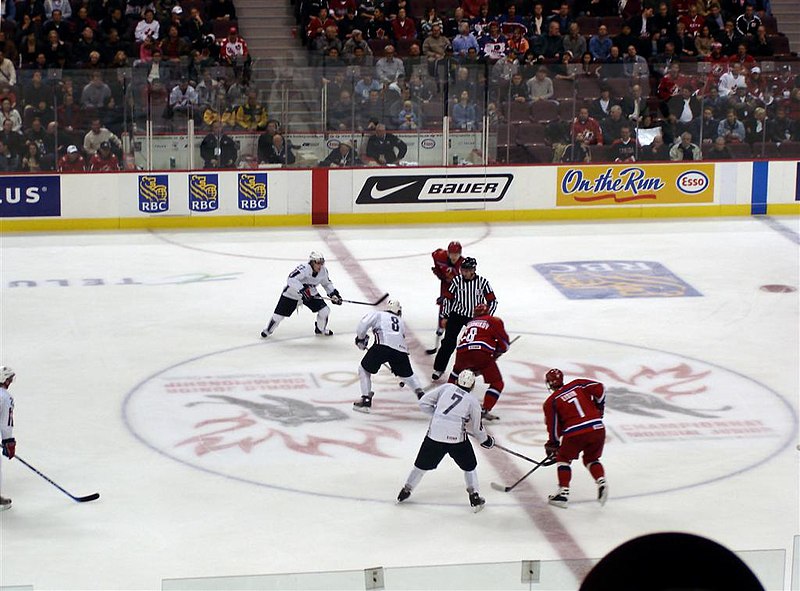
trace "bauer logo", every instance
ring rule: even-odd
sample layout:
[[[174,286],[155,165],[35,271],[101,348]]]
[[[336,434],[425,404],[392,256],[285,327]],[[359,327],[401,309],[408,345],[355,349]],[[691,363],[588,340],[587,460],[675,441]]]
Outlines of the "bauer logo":
[[[694,288],[676,276],[660,263],[649,261],[576,261],[538,264],[533,267],[568,299],[596,299],[662,297],[691,297],[702,296]]]
[[[0,176],[0,217],[57,217],[61,215],[60,187],[60,176],[42,176],[34,175],[28,177],[18,176]]]
[[[267,173],[240,173],[238,176],[238,197],[239,209],[249,211],[265,210],[268,206]]]
[[[693,195],[703,192],[709,185],[709,180],[705,173],[695,170],[687,171],[678,176],[676,183],[678,189],[685,194]]]
[[[139,195],[139,211],[147,213],[162,213],[169,211],[169,200],[168,179],[168,175],[139,175],[138,189]]]
[[[486,175],[427,175],[381,176],[369,177],[363,186],[356,200],[356,204],[405,203],[470,202],[500,201],[506,193],[513,179],[512,174],[488,174]]]
[[[207,212],[216,211],[219,206],[219,187],[217,174],[190,174],[188,178],[189,200],[189,209],[193,212]]]

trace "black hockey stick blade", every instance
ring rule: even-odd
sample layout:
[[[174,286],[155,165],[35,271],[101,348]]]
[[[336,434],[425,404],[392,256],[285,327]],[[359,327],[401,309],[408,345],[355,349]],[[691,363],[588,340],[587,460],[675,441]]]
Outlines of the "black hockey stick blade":
[[[426,349],[425,352],[428,355],[432,355],[436,353],[438,349],[439,348],[434,348],[430,349]]]
[[[80,503],[94,501],[100,497],[99,493],[95,493],[80,497],[75,496],[60,486],[51,479],[17,455],[13,456],[20,462],[42,478],[75,501]]]

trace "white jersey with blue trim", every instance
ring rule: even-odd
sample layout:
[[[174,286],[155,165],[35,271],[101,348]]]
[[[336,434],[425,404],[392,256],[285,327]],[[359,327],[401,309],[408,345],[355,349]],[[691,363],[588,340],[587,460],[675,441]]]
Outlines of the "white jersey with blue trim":
[[[326,266],[322,266],[319,271],[315,274],[310,263],[304,263],[297,266],[289,275],[287,279],[287,284],[283,291],[282,295],[293,300],[298,300],[302,299],[300,293],[305,287],[310,286],[312,295],[318,295],[317,285],[321,285],[329,296],[335,289],[329,277]]]
[[[483,428],[481,420],[481,407],[479,401],[469,392],[456,385],[447,383],[440,386],[426,393],[419,401],[420,409],[427,414],[432,416],[429,426],[427,436],[434,441],[445,443],[458,443],[464,441],[467,436],[467,432],[473,435],[480,444],[487,440],[488,435]]]
[[[14,402],[13,398],[5,387],[0,386],[0,436],[4,439],[8,439],[13,437],[14,419],[13,421]]]
[[[406,354],[408,353],[408,347],[406,343],[405,330],[405,325],[401,316],[385,311],[377,311],[366,314],[361,320],[357,329],[357,336],[362,340],[371,328],[375,339],[375,344],[381,344]]]

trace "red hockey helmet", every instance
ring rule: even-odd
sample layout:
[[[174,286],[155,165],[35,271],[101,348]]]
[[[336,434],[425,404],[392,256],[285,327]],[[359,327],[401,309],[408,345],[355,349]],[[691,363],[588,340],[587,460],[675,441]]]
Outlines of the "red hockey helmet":
[[[487,304],[483,303],[475,304],[473,315],[475,317],[489,315],[489,308]]]
[[[460,242],[456,241],[451,241],[448,246],[447,251],[449,253],[461,253],[462,251],[462,246]]]
[[[549,370],[546,374],[545,379],[548,386],[552,390],[556,390],[563,386],[563,382],[564,378],[562,370],[555,368]]]

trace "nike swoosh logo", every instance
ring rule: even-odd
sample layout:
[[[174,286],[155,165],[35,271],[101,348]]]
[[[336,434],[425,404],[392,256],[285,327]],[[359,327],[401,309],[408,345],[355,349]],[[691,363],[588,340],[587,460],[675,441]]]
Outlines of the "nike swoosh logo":
[[[370,192],[370,197],[375,200],[379,200],[387,197],[413,185],[418,181],[413,181],[408,183],[387,189],[382,190],[377,188],[377,185],[373,186]]]

